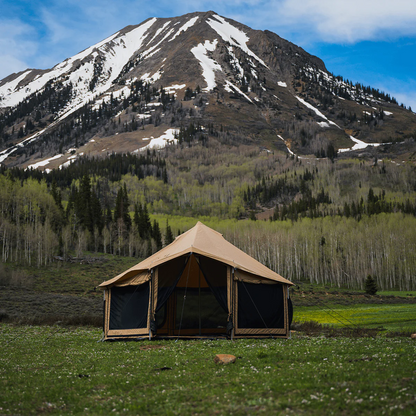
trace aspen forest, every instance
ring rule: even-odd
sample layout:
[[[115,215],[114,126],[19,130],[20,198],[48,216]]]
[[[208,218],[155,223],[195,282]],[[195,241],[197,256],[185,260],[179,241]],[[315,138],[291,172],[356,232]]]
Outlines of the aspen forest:
[[[45,172],[1,167],[0,172],[0,231],[1,261],[8,264],[41,266],[75,257],[81,258],[86,252],[97,252],[143,259],[173,241],[176,236],[190,228],[199,220],[222,233],[226,239],[273,270],[296,283],[302,281],[361,290],[368,274],[375,276],[381,289],[416,290],[416,167],[408,163],[399,165],[388,160],[367,160],[343,158],[327,159],[300,159],[234,143],[222,132],[216,137],[185,141],[158,151],[148,151],[137,154],[114,154],[107,158],[82,157],[65,169]]]

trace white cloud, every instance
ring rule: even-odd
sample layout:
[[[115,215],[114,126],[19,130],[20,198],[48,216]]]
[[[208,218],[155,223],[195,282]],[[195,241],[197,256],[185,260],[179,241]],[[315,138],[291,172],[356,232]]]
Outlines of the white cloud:
[[[57,44],[68,40],[69,39],[73,38],[73,25],[68,21],[63,16],[59,17],[56,14],[45,8],[41,9],[41,17],[43,26],[46,30],[47,34],[47,38],[46,39],[49,44]]]
[[[268,29],[293,42],[300,44],[306,49],[322,42],[337,44],[352,44],[364,40],[375,40],[379,41],[397,39],[406,36],[416,37],[416,11],[415,0],[318,0],[230,0],[226,2],[222,0],[161,0],[157,2],[146,2],[142,0],[67,0],[63,2],[59,0],[33,0],[30,14],[23,17],[11,7],[6,9],[11,13],[0,17],[0,79],[10,74],[28,68],[50,68],[65,59],[98,42],[126,26],[138,24],[150,17],[172,17],[192,12],[213,10],[219,14],[236,20],[256,29]],[[395,96],[398,100],[414,107],[411,91],[416,89],[413,84],[407,88],[396,88],[386,84],[385,91]],[[19,4],[20,0],[2,0],[6,2]]]
[[[28,66],[26,59],[34,55],[37,50],[37,45],[31,38],[33,31],[31,27],[16,19],[17,20],[4,20],[0,22],[0,79],[4,78],[12,73],[26,69]]]
[[[300,37],[304,35],[313,37],[313,41],[323,41],[333,43],[353,43],[364,40],[384,40],[406,36],[416,36],[416,9],[414,0],[351,0],[347,2],[343,0],[273,0],[259,5],[248,18],[257,26],[266,24],[270,29],[278,33],[282,30],[287,33],[293,33]]]

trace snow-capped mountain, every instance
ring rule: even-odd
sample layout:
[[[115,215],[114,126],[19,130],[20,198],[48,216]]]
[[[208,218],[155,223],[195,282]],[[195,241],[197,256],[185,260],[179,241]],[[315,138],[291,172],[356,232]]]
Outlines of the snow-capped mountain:
[[[82,153],[94,155],[116,152],[131,152],[180,140],[190,126],[198,126],[197,130],[206,132],[225,131],[234,136],[273,150],[294,151],[298,153],[324,155],[329,149],[352,148],[357,142],[375,144],[404,138],[416,130],[416,117],[412,112],[400,106],[387,94],[346,81],[329,73],[320,59],[269,31],[257,31],[212,12],[190,14],[169,19],[151,18],[136,26],[129,26],[48,70],[29,69],[18,74],[13,74],[0,81],[0,163],[12,166],[52,167],[63,166]]]

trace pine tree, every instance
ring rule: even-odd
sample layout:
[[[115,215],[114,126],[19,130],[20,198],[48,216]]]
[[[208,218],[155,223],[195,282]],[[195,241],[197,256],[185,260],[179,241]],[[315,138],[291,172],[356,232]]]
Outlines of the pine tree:
[[[166,220],[166,225],[165,242],[165,246],[168,245],[174,241],[174,239],[172,231],[170,226],[169,225],[168,220]]]
[[[155,220],[154,219],[152,230],[152,236],[156,244],[156,248],[158,252],[162,247],[162,237],[159,225],[157,221]]]
[[[152,228],[149,215],[148,212],[146,203],[144,203],[142,211],[141,226],[141,230],[142,228],[143,235],[140,236],[143,238],[147,238],[151,236],[152,232]]]
[[[90,179],[88,175],[84,175],[81,180],[79,188],[78,197],[75,201],[75,208],[78,218],[80,218],[81,225],[87,229],[92,232],[93,226],[92,216],[91,211],[91,190]]]
[[[368,275],[365,282],[365,292],[370,295],[375,295],[378,290],[378,287],[375,279],[370,275]]]
[[[126,186],[125,184],[123,188],[121,186],[117,194],[115,207],[114,212],[114,222],[118,222],[118,219],[122,219],[125,226],[128,231],[131,227],[131,218],[129,212],[129,203]]]
[[[150,257],[153,253],[152,252],[152,246],[150,238],[148,240],[147,238],[146,253],[146,257]]]

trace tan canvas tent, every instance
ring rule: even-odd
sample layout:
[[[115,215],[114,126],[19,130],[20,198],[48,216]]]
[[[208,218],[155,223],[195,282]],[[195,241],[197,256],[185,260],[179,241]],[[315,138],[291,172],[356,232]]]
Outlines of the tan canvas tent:
[[[99,287],[104,289],[104,339],[116,338],[228,336],[234,337],[263,336],[288,337],[292,311],[288,288],[293,284],[254,259],[224,239],[221,234],[199,222],[194,227],[176,238],[174,242],[148,258],[112,279],[102,283]]]

